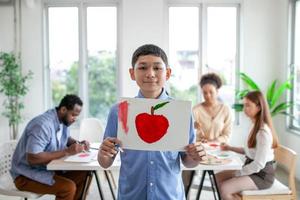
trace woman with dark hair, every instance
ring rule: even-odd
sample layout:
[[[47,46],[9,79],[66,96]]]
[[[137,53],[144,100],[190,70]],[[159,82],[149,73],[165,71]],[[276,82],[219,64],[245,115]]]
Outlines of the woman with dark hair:
[[[246,161],[241,171],[227,171],[221,172],[216,175],[221,194],[223,200],[233,200],[240,199],[239,192],[246,190],[250,190],[265,189],[271,187],[274,181],[274,170],[273,166],[274,154],[274,150],[278,145],[278,139],[273,127],[272,121],[268,105],[263,95],[260,91],[251,91],[244,98],[244,112],[250,119],[253,123],[253,126],[250,131],[247,142],[244,147],[234,147],[227,144],[220,145],[222,150],[227,150],[246,155]]]
[[[194,127],[196,131],[196,140],[203,143],[210,142],[218,142],[216,143],[228,142],[231,133],[232,125],[232,119],[229,107],[218,99],[218,90],[221,88],[222,84],[221,78],[215,73],[209,73],[202,76],[199,84],[201,88],[202,96],[203,94],[204,101],[198,104],[193,107],[194,123]],[[192,178],[195,172],[191,171],[183,171],[182,176],[186,192],[187,194],[191,184]]]
[[[195,121],[194,126],[197,132],[197,141],[206,142],[228,142],[231,133],[232,123],[232,119],[229,107],[223,103],[218,99],[218,90],[221,88],[222,84],[221,78],[217,74],[213,73],[209,73],[202,76],[199,84],[201,88],[202,96],[203,94],[204,101],[194,106],[193,111]]]

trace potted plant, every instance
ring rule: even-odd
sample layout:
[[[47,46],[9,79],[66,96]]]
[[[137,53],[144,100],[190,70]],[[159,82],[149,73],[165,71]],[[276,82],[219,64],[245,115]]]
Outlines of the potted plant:
[[[2,115],[8,118],[9,125],[10,129],[10,139],[16,139],[18,135],[18,126],[22,119],[21,115],[21,111],[24,107],[22,99],[28,91],[27,81],[32,78],[33,73],[30,71],[24,75],[22,73],[20,63],[19,61],[13,53],[0,52],[0,93],[3,93],[5,97],[3,104],[4,108]]]
[[[276,78],[272,83],[267,89],[267,93],[265,95],[267,101],[270,109],[271,115],[272,117],[278,114],[289,115],[286,111],[286,109],[292,106],[294,102],[290,101],[283,101],[279,102],[281,97],[284,93],[287,89],[288,90],[292,89],[291,81],[292,77],[287,80],[278,86]],[[243,82],[245,85],[245,89],[237,91],[236,94],[237,103],[234,104],[232,108],[239,112],[243,110],[243,104],[241,103],[240,102],[246,94],[250,91],[257,90],[261,90],[257,83],[254,80],[244,73],[240,73],[240,78]]]

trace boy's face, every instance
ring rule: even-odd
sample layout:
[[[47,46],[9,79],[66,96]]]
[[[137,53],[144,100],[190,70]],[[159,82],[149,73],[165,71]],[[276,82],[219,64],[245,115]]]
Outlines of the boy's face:
[[[163,87],[165,83],[169,78],[171,74],[171,69],[165,65],[165,64],[161,58],[153,55],[147,55],[143,56],[140,56],[135,64],[134,68],[130,68],[129,70],[131,78],[131,79],[136,81],[138,86],[139,86],[143,95],[147,98],[157,98],[160,94]]]

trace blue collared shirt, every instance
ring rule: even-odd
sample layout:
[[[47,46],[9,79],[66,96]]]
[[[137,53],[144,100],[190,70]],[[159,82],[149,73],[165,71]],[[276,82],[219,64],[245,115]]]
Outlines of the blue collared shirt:
[[[54,172],[46,170],[46,165],[29,165],[25,154],[29,153],[36,154],[42,152],[48,152],[59,151],[65,149],[66,147],[69,136],[69,132],[67,127],[63,124],[63,129],[61,137],[58,142],[57,134],[60,129],[60,123],[58,118],[56,109],[51,109],[46,112],[36,117],[29,122],[24,131],[23,134],[18,143],[12,158],[12,166],[10,172],[13,178],[14,179],[20,175],[22,175],[38,182],[50,185],[54,184],[53,176]]]
[[[168,200],[181,200],[185,199],[184,189],[181,176],[180,165],[180,156],[184,156],[184,152],[173,151],[142,151],[126,149],[124,153],[121,153],[121,166],[119,180],[118,200],[157,200],[161,199]],[[109,137],[117,137],[118,123],[118,106],[114,105],[111,109],[108,117],[108,121],[104,135],[104,138]],[[195,136],[191,117],[189,137],[189,143],[193,143],[195,139]],[[162,93],[158,99],[170,99],[164,88]],[[144,98],[140,91],[137,98]]]

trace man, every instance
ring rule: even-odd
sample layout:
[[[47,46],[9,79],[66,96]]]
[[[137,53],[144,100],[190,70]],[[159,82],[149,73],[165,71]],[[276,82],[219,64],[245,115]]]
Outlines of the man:
[[[10,171],[15,183],[16,187],[20,190],[43,194],[52,194],[56,196],[56,200],[67,200],[80,199],[84,189],[84,184],[87,177],[91,180],[86,171],[75,171],[63,172],[59,171],[55,172],[46,170],[46,165],[51,161],[69,155],[73,155],[85,150],[89,150],[89,143],[86,141],[79,142],[71,137],[69,132],[68,127],[75,122],[81,111],[83,103],[79,97],[75,95],[66,95],[61,101],[58,107],[49,110],[31,120],[26,127],[21,138],[20,138],[12,159],[12,166]],[[85,194],[83,194],[83,199],[85,199]]]

